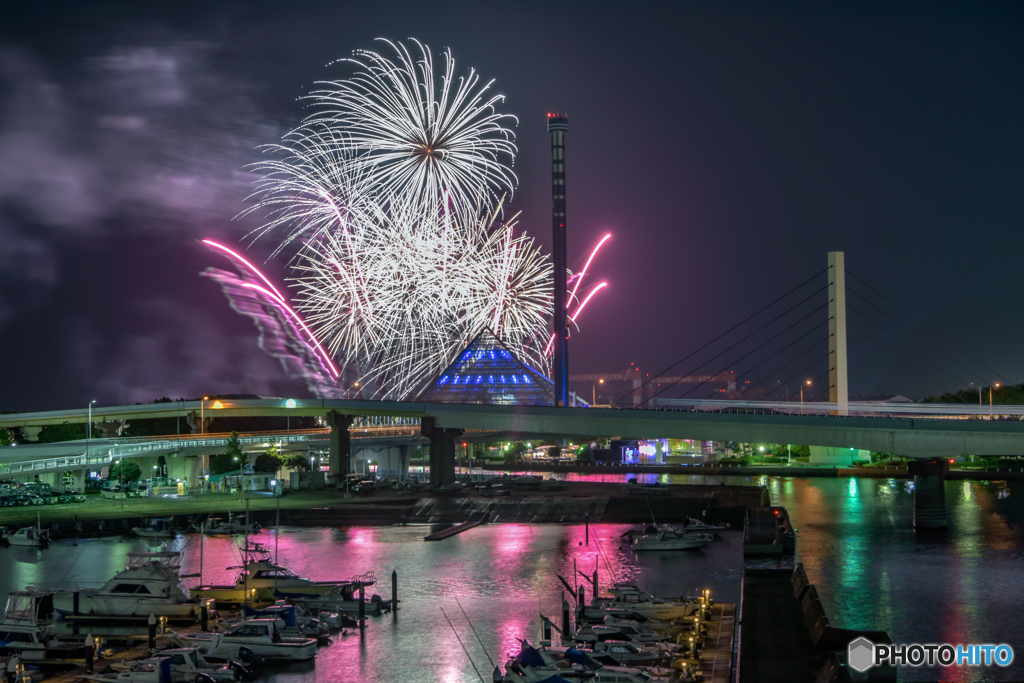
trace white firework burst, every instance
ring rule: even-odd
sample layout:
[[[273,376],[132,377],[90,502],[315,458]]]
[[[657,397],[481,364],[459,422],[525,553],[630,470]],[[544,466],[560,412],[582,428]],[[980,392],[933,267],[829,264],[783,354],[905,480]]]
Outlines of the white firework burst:
[[[372,369],[359,380],[363,386],[374,386],[377,398],[402,399],[415,395],[478,333],[487,327],[522,360],[538,368],[547,368],[545,323],[551,307],[551,264],[528,237],[514,235],[515,218],[499,224],[496,211],[479,219],[475,213],[403,210],[396,215],[383,211],[354,214],[349,230],[326,232],[305,247],[296,265],[299,308],[333,354],[345,365]]]
[[[341,60],[356,65],[356,72],[347,79],[321,82],[322,88],[305,97],[318,111],[306,119],[304,127],[320,125],[344,132],[337,140],[358,174],[367,177],[387,198],[421,208],[438,206],[438,198],[446,198],[457,213],[473,209],[482,198],[488,209],[496,205],[499,196],[512,193],[517,181],[510,167],[516,152],[513,131],[504,124],[516,122],[515,117],[497,113],[495,107],[505,97],[488,94],[493,81],[483,83],[473,68],[465,76],[455,77],[455,63],[450,50],[443,51],[444,71],[437,75],[429,47],[414,40],[418,53],[416,57],[404,44],[381,39],[395,52],[395,60],[371,51],[357,51],[353,59]]]

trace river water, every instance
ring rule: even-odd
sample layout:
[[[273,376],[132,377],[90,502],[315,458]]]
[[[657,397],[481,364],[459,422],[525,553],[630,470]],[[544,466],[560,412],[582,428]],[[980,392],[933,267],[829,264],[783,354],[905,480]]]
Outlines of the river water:
[[[273,549],[276,541],[281,563],[312,579],[345,578],[373,570],[378,576],[377,592],[390,598],[390,573],[397,570],[402,607],[396,620],[390,615],[371,619],[365,632],[338,636],[309,666],[272,670],[262,680],[296,683],[319,681],[403,682],[468,682],[489,680],[492,662],[502,664],[522,636],[536,641],[542,612],[559,623],[562,587],[555,574],[570,578],[575,568],[589,575],[597,568],[601,584],[629,579],[658,594],[694,593],[708,587],[719,601],[738,602],[744,562],[739,531],[733,531],[698,552],[634,554],[620,539],[624,525],[592,525],[588,546],[584,527],[576,525],[496,525],[480,527],[440,542],[423,542],[428,527],[301,529],[266,530],[256,539]],[[947,482],[950,529],[946,534],[919,534],[912,531],[912,491],[907,481],[876,479],[737,479],[727,483],[766,484],[774,503],[786,506],[799,532],[799,557],[819,592],[833,624],[849,628],[887,630],[896,643],[1007,643],[1024,654],[1024,486],[983,482]],[[0,551],[0,594],[31,584],[100,584],[123,567],[128,551],[158,548],[145,540],[96,539],[73,544],[61,542],[48,549],[7,548]],[[1010,681],[1024,679],[1023,659],[1007,669],[900,668],[900,680]],[[228,582],[239,559],[236,540],[207,538],[203,551],[204,580]],[[176,543],[185,550],[183,574],[199,570],[199,544],[191,537]],[[760,560],[756,566],[777,566],[775,560]]]

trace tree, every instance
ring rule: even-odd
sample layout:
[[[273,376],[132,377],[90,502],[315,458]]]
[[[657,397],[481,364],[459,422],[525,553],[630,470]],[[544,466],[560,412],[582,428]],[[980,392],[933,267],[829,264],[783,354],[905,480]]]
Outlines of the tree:
[[[39,433],[38,443],[54,443],[72,440],[78,440],[87,438],[87,433],[86,424],[65,424],[48,425],[44,426]]]
[[[221,474],[238,469],[237,463],[227,453],[212,455],[210,458],[210,474]]]
[[[0,429],[0,446],[5,446],[14,443],[14,439],[11,433],[8,429]]]
[[[305,456],[296,454],[286,457],[283,462],[284,466],[291,470],[303,472],[311,470],[309,459]]]
[[[254,462],[253,468],[254,472],[261,473],[276,473],[281,467],[283,460],[279,454],[277,445],[273,443],[264,453],[257,456]]]
[[[245,468],[248,463],[247,454],[243,451],[237,431],[232,431],[225,447],[225,455],[229,457],[233,463],[236,463],[238,468],[244,472]]]
[[[141,478],[141,468],[138,463],[130,460],[123,460],[110,466],[109,471],[108,480],[126,483],[131,483],[137,481]]]

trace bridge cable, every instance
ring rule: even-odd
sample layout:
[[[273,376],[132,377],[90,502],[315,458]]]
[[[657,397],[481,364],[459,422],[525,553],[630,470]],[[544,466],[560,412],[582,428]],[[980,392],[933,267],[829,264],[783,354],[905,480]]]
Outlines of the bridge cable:
[[[852,377],[862,383],[866,386],[870,386],[870,384],[856,375],[848,371],[848,376]],[[866,397],[861,396],[857,394],[851,390],[851,393],[855,393],[853,394],[865,402],[870,402]]]
[[[819,358],[786,380],[781,386],[785,386],[795,378],[803,374],[812,367],[818,363],[827,359],[830,354],[826,353],[825,355]],[[766,398],[782,387],[778,387],[773,389],[765,394],[765,398]],[[817,381],[822,375],[811,381]]]
[[[794,323],[774,336],[768,341],[773,341],[778,338],[820,311],[828,306],[828,301],[817,308],[811,311]],[[758,346],[753,349],[736,360],[732,365],[736,365],[743,360],[752,354],[763,349],[763,346]],[[711,379],[708,379],[694,386],[681,395],[679,398],[683,398],[698,388],[706,384]],[[784,351],[797,342],[793,342],[782,349],[778,352]],[[714,374],[713,377],[726,371],[727,367]],[[749,336],[752,336],[762,330],[757,330]]]
[[[850,288],[849,291],[868,304],[916,336],[926,341],[931,341],[922,335],[912,330],[889,314],[865,298],[864,296]],[[987,381],[975,373],[944,352],[937,345],[935,348],[948,360],[957,365],[982,382]],[[893,334],[884,327],[873,321],[864,314],[858,311],[858,313],[881,329],[886,330],[888,334],[899,341]],[[962,378],[957,377],[946,371],[946,372],[962,383]]]
[[[703,363],[690,372],[694,372],[698,369],[717,359],[737,346],[743,343],[756,334],[762,332],[764,328],[778,320],[801,306],[812,298],[818,295],[828,287],[826,286],[813,292],[804,299],[798,303],[766,323],[756,330]],[[669,384],[662,389],[656,392],[646,400],[642,401],[640,405],[646,403],[679,383],[678,380]],[[652,380],[648,380],[639,386],[634,388],[615,401],[617,402],[634,393]]]
[[[930,331],[944,340],[956,349],[988,370],[997,377],[1004,378],[1005,376],[997,372],[981,361],[957,345],[935,328],[929,325],[882,293],[873,287],[864,280],[851,271],[846,270],[847,273],[887,301],[926,327]]]
[[[791,359],[781,365],[777,366],[767,373],[760,379],[745,387],[742,391],[737,394],[737,399],[742,395],[784,368],[792,364],[802,357],[812,349],[820,344],[827,342],[830,335],[826,335],[815,341],[808,347]],[[783,351],[789,348],[788,346],[764,360],[766,361]]]
[[[898,394],[902,393],[902,389],[896,385],[892,382],[880,376],[879,380],[890,386]],[[865,380],[858,378],[858,382],[859,381],[863,382],[867,387],[876,386],[877,382],[874,383],[868,382]],[[851,359],[859,362],[858,358],[848,353],[848,357]],[[853,343],[859,348],[864,349],[859,344]],[[854,376],[852,372],[851,374],[848,369],[848,375]]]
[[[655,377],[661,376],[713,344],[792,294],[814,280],[827,272],[827,267],[770,303],[766,306],[752,314],[739,323],[689,354],[656,374]],[[614,401],[615,404],[648,384],[651,380],[649,379],[620,397]]]
[[[871,335],[848,320],[848,324],[854,329],[860,332],[883,348],[888,348]],[[927,377],[944,389],[948,393],[952,393],[944,384],[928,373],[925,373]],[[905,357],[897,353],[891,349],[887,349],[896,356],[896,357],[911,366],[911,361]],[[962,402],[966,402],[963,398],[957,397]],[[956,378],[959,382],[959,378]]]
[[[890,331],[872,320],[853,306],[848,304],[848,308],[857,314],[861,316],[868,322],[874,325],[890,336],[898,343],[903,342]],[[963,379],[953,374],[943,366],[930,358],[926,358],[926,360],[959,383],[963,383]],[[876,339],[872,338],[877,343],[884,348],[888,348]],[[861,332],[867,334],[864,330],[857,328]],[[939,384],[944,388],[946,386]]]
[[[848,343],[852,346],[862,351],[873,361],[878,364],[887,364],[887,362],[877,356],[865,345],[856,340],[854,337],[848,337]],[[907,381],[909,385],[917,386],[920,381],[920,377],[916,377],[905,370],[903,364],[893,366],[896,372]],[[880,378],[879,379],[887,384],[891,387],[899,394],[905,391],[909,391],[906,387],[902,388],[890,381]],[[859,361],[859,359],[849,356],[851,358]]]

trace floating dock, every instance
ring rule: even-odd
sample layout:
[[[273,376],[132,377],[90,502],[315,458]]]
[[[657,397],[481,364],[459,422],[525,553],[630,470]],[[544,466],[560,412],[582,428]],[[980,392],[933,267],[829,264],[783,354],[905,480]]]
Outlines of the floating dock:
[[[708,634],[704,640],[699,670],[703,673],[705,683],[731,683],[736,607],[735,603],[717,603],[711,606],[711,619],[705,622],[708,628]]]
[[[477,520],[463,523],[447,528],[424,537],[424,541],[437,541],[442,540],[469,530],[486,522],[487,517],[485,516]]]

